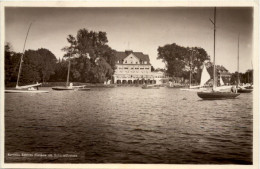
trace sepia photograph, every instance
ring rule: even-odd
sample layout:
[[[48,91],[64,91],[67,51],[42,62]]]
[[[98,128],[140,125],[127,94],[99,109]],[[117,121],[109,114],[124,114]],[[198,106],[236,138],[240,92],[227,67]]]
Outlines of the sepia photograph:
[[[179,6],[175,5],[114,5],[110,6],[88,5],[68,5],[64,2],[53,5],[35,5],[8,3],[1,3],[1,82],[1,163],[5,165],[28,164],[100,164],[104,167],[108,164],[145,164],[192,165],[212,165],[252,167],[259,162],[253,159],[258,156],[258,138],[253,134],[258,131],[258,101],[253,98],[258,98],[258,55],[255,51],[255,37],[259,37],[255,28],[258,23],[257,7],[253,5],[185,5]]]

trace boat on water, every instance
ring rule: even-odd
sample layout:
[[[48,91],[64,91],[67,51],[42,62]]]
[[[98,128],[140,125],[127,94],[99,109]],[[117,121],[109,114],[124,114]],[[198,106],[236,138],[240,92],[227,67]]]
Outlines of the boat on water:
[[[240,95],[234,87],[232,88],[232,86],[229,88],[233,89],[229,91],[225,91],[217,90],[216,83],[216,79],[215,75],[216,70],[215,65],[215,44],[216,26],[216,6],[214,9],[214,21],[215,22],[211,21],[213,23],[214,27],[214,51],[213,68],[213,86],[212,90],[208,91],[205,91],[197,92],[198,97],[199,97],[205,100],[210,100],[227,99],[233,99]]]
[[[177,83],[169,82],[169,85],[165,86],[168,88],[183,88],[184,86],[184,85]]]
[[[253,85],[248,85],[250,86],[245,86],[246,89],[253,89]]]
[[[39,86],[43,85],[42,84],[37,82],[36,84],[21,86],[19,86],[19,82],[21,74],[23,59],[25,51],[25,47],[27,38],[29,33],[29,31],[31,27],[32,23],[31,23],[28,29],[24,44],[23,48],[23,52],[20,59],[19,69],[17,79],[16,87],[12,89],[5,89],[5,93],[47,93],[50,91],[39,90]]]
[[[240,85],[239,87],[238,85],[238,93],[251,93],[253,90],[253,86],[249,85],[250,86],[244,86]]]
[[[238,88],[237,91],[239,93],[251,93],[253,91],[253,87],[250,85],[241,85],[240,81],[239,72],[237,75],[237,85],[238,83],[237,88]],[[238,73],[239,71],[239,36],[238,39],[238,66],[237,64],[238,68]]]
[[[156,85],[144,85],[143,84],[142,89],[159,89],[160,87]]]
[[[191,83],[189,88],[184,88],[179,90],[185,91],[187,91],[198,92],[207,90],[209,89],[205,87],[205,83],[206,84],[209,79],[210,81],[210,76],[208,72],[204,63],[203,64],[202,72],[201,76],[200,85],[196,86],[191,86]]]
[[[61,86],[56,86],[58,87],[52,87],[53,90],[61,91],[66,90],[73,90],[75,89],[71,88],[64,86],[65,87]]]
[[[53,90],[62,91],[70,90],[79,91],[89,91],[90,89],[91,88],[86,88],[86,85],[77,86],[73,86],[73,82],[72,84],[71,82],[69,86],[62,86],[52,87]]]
[[[47,93],[50,91],[38,90],[38,88],[41,84],[42,83],[37,83],[37,84],[22,86],[16,86],[15,88],[11,89],[9,89],[5,90],[5,93]]]
[[[5,90],[5,93],[47,93],[50,91],[36,90],[28,90],[14,89],[8,89],[10,90]]]
[[[69,83],[70,66],[71,64],[70,59],[69,57],[68,71],[67,75],[67,79],[66,86],[60,86],[52,87],[52,90],[61,91],[68,91],[72,90],[77,91],[89,91],[90,89],[91,88],[86,88],[86,85],[77,86],[73,86],[73,83]]]
[[[237,93],[250,93],[254,90],[252,89],[248,89],[239,87],[237,91],[239,92]]]
[[[204,91],[200,92],[197,92],[197,95],[201,98],[206,100],[210,100],[225,99],[233,99],[240,95],[239,93],[224,92],[214,91]]]
[[[82,85],[80,86],[73,86],[74,90],[79,91],[89,91],[90,89],[91,88],[87,88],[86,85]]]

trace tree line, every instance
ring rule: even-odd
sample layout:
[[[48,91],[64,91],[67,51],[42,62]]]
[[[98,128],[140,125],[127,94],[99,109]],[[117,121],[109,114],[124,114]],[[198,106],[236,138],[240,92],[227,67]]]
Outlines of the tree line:
[[[20,84],[24,84],[40,82],[45,82],[49,80],[50,78],[54,73],[56,62],[57,60],[54,54],[47,49],[41,48],[42,49],[34,50],[27,50],[24,52],[24,56],[22,62],[22,67],[21,71]],[[17,53],[11,50],[10,45],[11,44],[6,44],[5,47],[5,82],[7,86],[16,84],[19,69],[20,61],[22,54],[23,53]]]
[[[107,80],[112,78],[115,68],[115,60],[116,62],[115,51],[107,44],[108,42],[106,32],[98,31],[100,32],[91,31],[84,29],[79,29],[75,37],[72,35],[68,35],[67,39],[68,45],[62,48],[65,53],[62,59],[57,59],[53,53],[47,49],[43,48],[36,50],[26,50],[24,53],[20,82],[21,84],[25,84],[39,82],[66,82],[69,62],[71,63],[70,77],[70,81],[88,83],[102,83]],[[165,45],[162,47],[158,47],[158,55],[157,59],[161,59],[165,63],[167,75],[171,77],[180,77],[186,80],[190,78],[190,72],[192,72],[192,83],[199,83],[202,69],[203,62],[210,59],[210,57],[204,49],[199,47],[186,47],[180,46],[175,43]],[[16,83],[20,60],[22,53],[17,53],[11,50],[11,45],[7,43],[5,46],[5,82],[7,86],[13,85]],[[245,73],[240,73],[240,81],[243,83],[253,81],[253,74],[252,70],[249,70]],[[213,76],[213,66],[211,62],[207,62],[207,68],[212,78]],[[235,83],[237,78],[236,74],[232,74],[231,78],[231,82]]]
[[[209,61],[210,57],[204,49],[199,47],[186,47],[180,46],[175,43],[172,44],[168,44],[158,48],[158,55],[157,59],[160,59],[165,63],[166,67],[166,73],[171,77],[180,77],[184,79],[184,80],[188,80],[190,77],[190,71],[192,78],[191,76],[192,83],[197,83],[197,85],[200,81],[202,69],[203,61],[211,77],[212,80],[213,78],[213,63]],[[253,81],[253,71],[251,70],[246,71],[248,72],[243,73],[239,73],[239,78],[241,83],[252,83]],[[219,70],[224,71],[229,73],[227,69],[224,66],[220,65],[216,65],[216,72],[215,77],[219,77]],[[231,76],[230,81],[227,82],[230,84],[236,84],[237,82],[237,72],[233,73],[231,73]]]
[[[186,47],[180,46],[175,43],[172,44],[168,44],[158,48],[158,55],[157,59],[160,59],[165,63],[166,67],[166,73],[171,77],[181,77],[184,79],[189,79],[190,77],[190,73],[191,71],[192,78],[191,78],[193,83],[199,83],[202,69],[202,65],[205,60],[209,60],[211,58],[203,48],[195,47],[189,48],[191,47]]]
[[[52,52],[47,49],[43,48],[36,50],[27,50],[24,52],[21,75],[20,79],[20,84],[25,84],[39,82],[65,82],[67,77],[68,67],[69,60],[71,62],[70,81],[96,83],[100,83],[112,78],[114,72],[115,66],[115,52],[112,48],[107,45],[108,40],[105,32],[99,32],[89,31],[86,29],[80,29],[77,33],[76,37],[69,35],[67,39],[69,45],[64,47],[62,50],[66,52],[62,59],[57,60],[55,56]],[[19,68],[20,60],[22,53],[17,53],[11,50],[11,45],[7,43],[5,46],[5,82],[7,86],[14,85],[16,82]]]
[[[236,84],[238,79],[237,76],[239,76],[239,82],[242,83],[246,83],[244,84],[248,83],[253,84],[253,69],[249,69],[244,73],[239,72],[239,75],[238,72],[232,73],[231,78],[231,82],[232,84]]]

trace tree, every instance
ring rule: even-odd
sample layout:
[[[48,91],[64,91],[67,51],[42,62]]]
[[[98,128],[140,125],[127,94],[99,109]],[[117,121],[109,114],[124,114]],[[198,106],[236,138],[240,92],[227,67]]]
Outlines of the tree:
[[[12,55],[11,48],[9,43],[6,43],[5,46],[5,81],[7,82],[11,81],[12,77]]]
[[[167,45],[163,46],[165,47],[159,47],[158,50],[158,55],[157,59],[162,59],[162,61],[166,64],[167,72],[168,74],[172,76],[179,77],[183,75],[183,69],[185,68],[185,64],[184,59],[186,54],[187,56],[187,50],[183,47],[179,46],[174,43],[175,44]]]
[[[54,54],[47,49],[40,48],[42,49],[38,49],[37,51],[41,57],[40,64],[40,73],[42,82],[48,81],[51,75],[55,73],[55,71],[54,73],[55,67],[57,60]]]
[[[47,49],[44,49],[42,48],[35,51],[33,50],[29,50],[25,51],[23,67],[27,66],[27,69],[23,70],[24,68],[22,70],[22,74],[27,74],[23,76],[26,77],[28,76],[28,78],[31,80],[26,80],[29,82],[34,82],[38,81],[45,82],[49,80],[50,76],[50,75],[54,74],[55,66],[57,60],[54,54]],[[31,75],[31,79],[29,75]],[[28,70],[28,71],[25,70],[29,69]]]
[[[178,45],[174,43],[172,44],[163,46],[158,48],[158,55],[157,59],[162,59],[162,61],[166,64],[167,72],[170,76],[179,77],[183,77],[186,79],[190,78],[189,77],[189,73],[191,70],[193,77],[192,79],[196,82],[200,81],[201,68],[202,64],[205,60],[209,60],[209,56],[206,51],[202,48],[196,47],[191,48],[187,47],[178,46]]]
[[[60,60],[59,58],[59,60],[55,65],[54,72],[55,73],[51,75],[49,81],[56,82],[64,82],[66,81],[67,73],[68,65],[68,61],[63,60],[65,59]]]
[[[43,82],[47,81],[54,72],[56,62],[56,58],[49,50],[45,49],[40,49],[36,50],[26,50],[24,54],[23,59],[22,67],[20,76],[19,85],[24,84],[39,82]],[[15,84],[17,80],[17,77],[20,65],[20,61],[22,54],[11,51],[10,44],[6,44],[5,47],[5,81],[6,85],[10,85],[14,86],[14,82]]]
[[[248,70],[244,73],[241,73],[240,71],[239,75],[239,79],[240,83],[251,83],[252,85],[253,81],[253,71],[254,70],[250,69]],[[231,83],[234,84],[238,83],[237,82],[237,80],[238,72],[234,72],[236,73],[232,73],[231,79]]]
[[[14,86],[17,80],[17,76],[19,68],[20,60],[22,54],[20,53],[16,53],[11,49],[11,45],[10,43],[6,43],[5,46],[5,84],[8,86]]]
[[[111,77],[115,68],[115,51],[110,48],[107,44],[108,40],[105,32],[99,32],[89,31],[86,29],[80,29],[77,33],[76,37],[69,35],[67,40],[70,45],[63,48],[62,50],[66,52],[64,56],[65,58],[69,58],[71,62],[72,81],[73,80],[84,82],[103,82]]]

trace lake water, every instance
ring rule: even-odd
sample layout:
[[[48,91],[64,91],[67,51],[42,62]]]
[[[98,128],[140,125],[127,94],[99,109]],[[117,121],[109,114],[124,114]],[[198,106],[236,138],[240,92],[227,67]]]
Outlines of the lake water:
[[[5,153],[26,152],[58,154],[73,153],[78,154],[78,158],[6,158],[6,162],[51,162],[94,163],[147,163],[180,164],[252,164],[253,114],[252,110],[253,102],[252,94],[241,94],[237,99],[204,101],[199,98],[196,92],[181,91],[177,89],[164,88],[143,90],[139,87],[119,87],[113,88],[93,89],[89,91],[53,91],[49,88],[40,88],[44,90],[50,90],[50,93],[34,94],[5,94]]]

